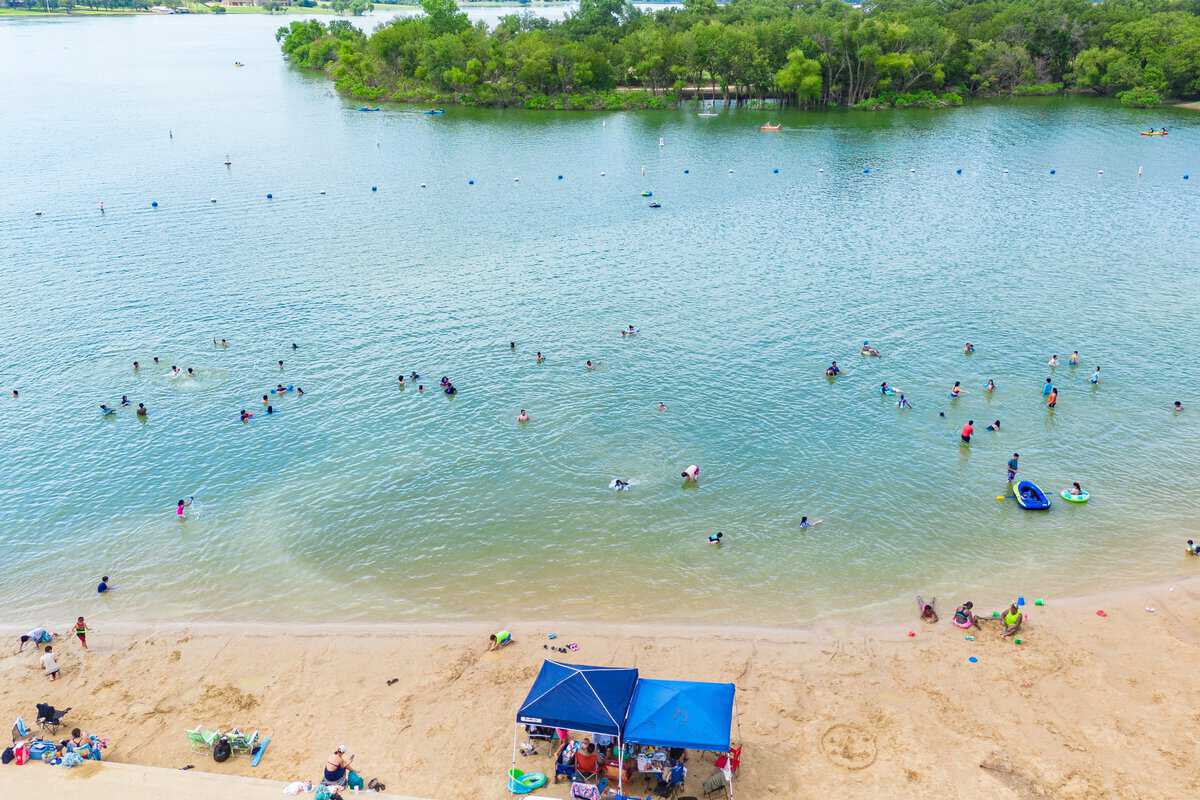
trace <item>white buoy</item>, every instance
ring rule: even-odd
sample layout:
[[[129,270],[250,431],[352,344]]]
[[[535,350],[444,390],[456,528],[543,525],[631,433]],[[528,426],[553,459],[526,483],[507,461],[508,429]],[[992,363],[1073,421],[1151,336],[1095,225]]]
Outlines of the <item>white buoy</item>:
[[[217,199],[215,198],[210,198],[210,203],[213,204],[217,203]]]
[[[644,176],[645,176],[646,172],[645,171],[645,165],[641,166],[641,175]]]
[[[1137,175],[1138,177],[1142,177],[1143,175],[1143,167],[1139,164]]]
[[[515,182],[519,182],[519,177],[514,177],[513,180]]]
[[[818,172],[821,173],[825,172],[824,171],[824,169],[822,168],[818,168]]]
[[[659,137],[659,144],[660,148],[665,146],[665,141],[663,137]]]
[[[602,171],[600,172],[600,176],[606,176],[606,172]]]
[[[1102,170],[1098,170],[1098,174],[1099,176],[1103,176],[1104,174],[1104,170],[1100,169]]]
[[[318,193],[321,195],[326,195],[326,191],[324,190],[322,190]]]
[[[915,173],[915,168],[910,168],[910,173]]]
[[[731,174],[735,171],[732,168],[728,170],[728,173]]]
[[[426,183],[420,183],[420,188],[426,188]]]

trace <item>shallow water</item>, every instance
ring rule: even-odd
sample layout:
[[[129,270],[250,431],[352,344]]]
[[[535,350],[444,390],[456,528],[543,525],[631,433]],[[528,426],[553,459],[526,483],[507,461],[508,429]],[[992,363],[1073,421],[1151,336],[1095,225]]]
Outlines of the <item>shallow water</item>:
[[[369,115],[279,59],[272,36],[278,17],[0,20],[4,158],[0,162],[0,299],[7,335],[0,347],[0,387],[22,397],[0,397],[0,602],[34,623],[82,613],[129,619],[493,619],[591,617],[635,621],[682,619],[784,624],[897,602],[915,592],[1045,595],[1164,577],[1186,568],[1181,541],[1195,532],[1200,367],[1191,352],[1198,320],[1196,119],[1189,113],[1128,111],[1100,101],[1053,99],[980,104],[949,112],[785,114],[780,134],[759,134],[766,113],[555,114],[451,109],[440,119],[393,107]],[[1052,492],[1081,479],[1092,503],[1034,514],[1004,500],[1004,462],[1020,450],[1023,474]],[[302,385],[308,395],[277,400],[278,415],[240,425],[236,415],[277,382]],[[1050,353],[1060,354],[1058,409],[1047,412],[1039,393]],[[102,419],[96,405],[125,395],[151,409],[144,424],[128,409]],[[903,413],[877,392],[884,379],[904,389],[916,407]],[[88,592],[103,572],[122,590],[101,602]],[[678,472],[690,462],[703,467],[699,488],[683,488]],[[429,391],[397,390],[396,375],[415,370]],[[969,449],[958,446],[958,428],[972,417],[979,432]],[[195,494],[189,520],[175,521],[174,500]],[[1168,140],[1138,138],[1138,128],[1172,126]],[[169,364],[198,369],[197,380],[168,378]],[[856,354],[864,337],[884,351],[879,361]],[[833,384],[821,372],[832,357],[847,371]],[[449,400],[435,388],[449,374],[461,391]],[[606,489],[614,475],[633,481],[632,492]],[[950,403],[946,390],[958,379],[969,393]],[[721,549],[704,544],[713,530],[726,532]],[[1096,364],[1105,378],[1099,389],[1086,382]],[[802,514],[825,522],[802,533]]]

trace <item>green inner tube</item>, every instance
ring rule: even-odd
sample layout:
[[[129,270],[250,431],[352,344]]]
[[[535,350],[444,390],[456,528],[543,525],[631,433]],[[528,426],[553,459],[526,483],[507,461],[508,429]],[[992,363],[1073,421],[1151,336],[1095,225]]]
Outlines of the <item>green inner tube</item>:
[[[1060,494],[1063,499],[1069,502],[1080,504],[1087,503],[1090,496],[1086,490],[1080,495],[1072,495],[1068,489],[1063,489]]]

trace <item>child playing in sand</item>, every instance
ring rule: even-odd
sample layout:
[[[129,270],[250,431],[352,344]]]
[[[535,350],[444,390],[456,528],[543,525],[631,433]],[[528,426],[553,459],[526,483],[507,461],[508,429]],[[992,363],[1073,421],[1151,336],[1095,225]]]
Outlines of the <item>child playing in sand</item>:
[[[936,602],[936,598],[932,598],[927,604],[921,596],[917,596],[916,600],[920,613],[921,621],[931,624],[938,622],[939,619],[934,608]]]
[[[490,635],[489,642],[488,652],[495,651],[507,646],[513,642],[513,640],[510,632],[506,630],[502,630]]]
[[[74,629],[74,633],[78,638],[84,650],[88,650],[86,639],[86,636],[90,629],[87,626],[84,617],[80,616],[77,619]]]

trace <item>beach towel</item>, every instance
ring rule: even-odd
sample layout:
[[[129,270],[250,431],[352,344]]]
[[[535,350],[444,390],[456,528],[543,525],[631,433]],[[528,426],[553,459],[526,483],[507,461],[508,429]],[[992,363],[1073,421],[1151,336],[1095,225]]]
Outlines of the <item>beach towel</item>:
[[[585,783],[573,782],[571,785],[571,797],[577,800],[601,800],[601,793],[597,786]]]

